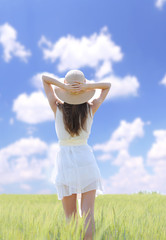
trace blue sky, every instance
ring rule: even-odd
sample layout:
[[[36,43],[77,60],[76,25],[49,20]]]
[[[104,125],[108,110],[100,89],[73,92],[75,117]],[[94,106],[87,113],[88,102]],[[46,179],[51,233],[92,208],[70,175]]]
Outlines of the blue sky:
[[[56,193],[56,189],[49,181],[50,172],[54,164],[54,157],[58,147],[54,118],[43,90],[41,82],[41,74],[46,73],[61,78],[71,69],[79,69],[83,71],[87,79],[94,81],[108,81],[113,84],[106,100],[95,114],[90,136],[88,142],[93,148],[97,163],[100,169],[105,193],[134,193],[140,191],[157,191],[166,195],[166,189],[165,185],[166,179],[165,171],[166,167],[166,113],[165,109],[166,95],[166,27],[166,1],[162,0],[150,1],[118,1],[107,0],[99,1],[81,1],[69,0],[55,1],[51,0],[47,1],[32,0],[26,1],[15,1],[1,0],[0,17],[0,122],[0,193]]]

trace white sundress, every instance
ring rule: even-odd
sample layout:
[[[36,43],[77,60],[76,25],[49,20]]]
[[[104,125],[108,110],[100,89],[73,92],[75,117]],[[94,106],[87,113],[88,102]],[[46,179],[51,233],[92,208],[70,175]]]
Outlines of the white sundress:
[[[59,148],[56,154],[55,159],[54,167],[51,176],[51,182],[55,185],[56,191],[57,189],[58,200],[62,200],[64,196],[68,196],[74,193],[78,194],[77,195],[77,199],[81,199],[81,193],[96,189],[96,197],[104,192],[101,180],[101,176],[92,148],[87,141],[90,134],[93,120],[92,110],[90,107],[91,115],[89,113],[86,120],[87,122],[87,131],[82,130],[79,136],[72,137],[65,129],[63,121],[63,114],[58,106],[57,108],[55,120],[55,127],[56,133],[58,138]]]

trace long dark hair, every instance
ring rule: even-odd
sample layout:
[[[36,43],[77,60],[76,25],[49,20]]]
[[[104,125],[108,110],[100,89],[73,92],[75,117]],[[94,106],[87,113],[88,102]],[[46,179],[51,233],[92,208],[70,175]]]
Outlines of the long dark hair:
[[[86,132],[86,121],[88,114],[88,110],[90,115],[90,110],[91,106],[88,102],[82,103],[84,104],[79,104],[75,105],[64,102],[63,104],[58,104],[59,109],[62,111],[63,115],[63,120],[65,127],[65,128],[72,137],[76,135],[77,137],[82,129],[84,129]]]

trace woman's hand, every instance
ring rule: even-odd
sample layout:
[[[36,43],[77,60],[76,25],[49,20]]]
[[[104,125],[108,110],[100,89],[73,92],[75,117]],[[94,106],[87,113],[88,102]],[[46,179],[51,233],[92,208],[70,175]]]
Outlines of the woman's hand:
[[[68,91],[73,94],[78,94],[84,92],[86,89],[86,84],[85,83],[81,83],[76,81],[72,84],[65,84],[65,90]]]
[[[76,81],[75,83],[79,86],[79,90],[82,92],[86,91],[87,89],[87,83],[81,83]]]

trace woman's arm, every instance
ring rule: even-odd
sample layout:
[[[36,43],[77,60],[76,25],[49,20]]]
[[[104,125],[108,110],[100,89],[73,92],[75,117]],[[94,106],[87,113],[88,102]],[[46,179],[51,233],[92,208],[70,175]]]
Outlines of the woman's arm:
[[[56,96],[54,92],[53,88],[51,84],[55,83],[59,86],[64,87],[63,85],[64,84],[60,82],[56,79],[48,76],[42,75],[42,79],[43,85],[45,92],[46,95],[50,106],[53,112],[56,113],[57,105],[58,103],[62,103]]]
[[[75,82],[78,84],[80,92],[81,91],[85,91],[96,89],[107,89],[111,87],[111,83],[109,82],[105,82],[89,83],[90,82],[85,83],[81,83],[77,81]]]
[[[86,88],[87,90],[98,89],[110,89],[111,85],[111,83],[109,82],[98,82],[96,83],[87,83],[86,86],[87,84]]]
[[[104,101],[111,87],[111,83],[107,82],[99,82],[97,83],[91,83],[87,85],[88,89],[101,89],[101,92],[99,97],[95,99],[93,99],[91,103],[92,103],[92,108],[93,116],[97,110]]]
[[[43,75],[42,74],[42,79],[44,83],[51,84],[52,84],[65,90],[66,89],[66,85],[63,83],[59,81],[55,78],[49,76]]]
[[[74,83],[73,84],[63,83],[60,81],[59,81],[55,78],[49,76],[43,75],[42,74],[42,79],[44,83],[51,84],[52,84],[65,90],[71,92],[69,93],[73,93],[76,94],[79,90],[78,84]]]
[[[91,105],[92,103],[92,108],[93,116],[97,110],[105,99],[111,87],[111,83],[109,82],[105,82],[89,83],[90,82],[86,83],[81,83],[81,85],[78,81],[77,83],[79,86],[79,90],[82,91],[86,91],[94,89],[101,89],[101,92],[99,97],[93,100],[92,99]]]

